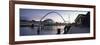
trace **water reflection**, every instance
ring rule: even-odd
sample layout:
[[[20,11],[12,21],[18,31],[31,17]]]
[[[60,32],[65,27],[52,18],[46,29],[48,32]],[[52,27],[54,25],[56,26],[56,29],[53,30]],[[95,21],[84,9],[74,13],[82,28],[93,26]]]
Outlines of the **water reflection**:
[[[63,27],[65,26],[43,26],[42,28],[41,26],[40,35],[48,35],[57,34],[57,29],[60,28],[61,30],[62,35],[63,33]],[[38,35],[38,27],[33,27],[35,28],[29,27],[21,27],[20,30],[20,34],[21,36],[28,35]]]

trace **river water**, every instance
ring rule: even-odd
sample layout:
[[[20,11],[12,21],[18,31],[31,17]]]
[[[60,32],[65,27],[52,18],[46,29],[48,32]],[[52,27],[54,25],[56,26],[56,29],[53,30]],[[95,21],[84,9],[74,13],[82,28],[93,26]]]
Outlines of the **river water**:
[[[40,35],[52,35],[57,34],[57,29],[60,29],[61,34],[63,34],[64,30],[64,26],[45,26],[41,27],[41,28],[39,36]],[[38,35],[38,31],[37,33],[39,27],[33,27],[35,28],[31,27],[20,27],[20,36],[33,35]]]
[[[57,34],[57,30],[60,29],[60,34],[63,34],[64,32],[64,27],[66,26],[42,26],[40,31],[39,28],[40,27],[33,27],[35,28],[31,27],[20,27],[20,36],[25,36],[32,35],[56,35]],[[71,34],[80,33],[90,33],[90,27],[80,27],[72,26],[67,34]],[[40,33],[38,34],[38,29]]]

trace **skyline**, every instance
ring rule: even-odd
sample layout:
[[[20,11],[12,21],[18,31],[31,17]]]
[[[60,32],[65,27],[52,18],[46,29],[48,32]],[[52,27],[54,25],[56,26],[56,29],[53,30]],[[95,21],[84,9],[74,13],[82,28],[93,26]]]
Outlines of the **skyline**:
[[[69,23],[73,23],[76,18],[79,14],[87,14],[88,11],[78,11],[64,10],[51,10],[47,9],[49,10],[45,9],[20,9],[20,19],[23,20],[23,19],[26,20],[33,20],[40,21],[42,17],[46,15],[48,13],[53,11],[58,13],[64,18],[62,19],[58,14],[54,13],[51,13],[49,14],[45,17],[44,17],[42,21],[46,19],[51,19],[55,21],[56,22],[58,22],[63,23],[65,19],[66,23],[71,22]],[[64,20],[63,21],[63,19],[64,19]]]

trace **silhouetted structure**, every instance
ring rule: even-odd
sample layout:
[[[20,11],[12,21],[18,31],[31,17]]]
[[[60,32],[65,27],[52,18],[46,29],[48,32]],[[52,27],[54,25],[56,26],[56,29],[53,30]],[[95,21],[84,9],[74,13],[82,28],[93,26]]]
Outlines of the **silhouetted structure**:
[[[57,34],[60,34],[61,33],[61,29],[58,28],[57,30]]]
[[[46,24],[53,24],[55,22],[51,19],[47,19],[43,21],[44,26]]]
[[[40,33],[40,28],[38,27],[37,32],[38,36]]]
[[[84,14],[79,14],[75,20],[75,22],[77,25],[81,25],[86,27],[90,27],[90,13],[89,11],[86,15]]]
[[[71,27],[71,25],[65,25],[64,30],[64,34],[67,34],[69,31]],[[66,29],[67,29],[67,30],[66,31]]]

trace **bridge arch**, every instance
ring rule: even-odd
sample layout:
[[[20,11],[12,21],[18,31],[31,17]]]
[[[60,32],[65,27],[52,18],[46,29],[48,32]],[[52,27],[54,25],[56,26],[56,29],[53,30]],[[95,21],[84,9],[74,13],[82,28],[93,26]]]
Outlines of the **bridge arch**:
[[[60,13],[54,11],[50,11],[52,12],[49,12],[43,16],[40,20],[40,25],[38,29],[38,34],[40,34],[40,32],[42,29],[42,20],[47,16],[52,13],[54,13],[61,17],[61,19],[65,22],[66,22]]]
[[[66,22],[60,13],[53,11],[52,11],[48,13],[43,16],[40,20],[40,22],[47,16],[52,13],[54,13],[61,17],[64,22]]]

